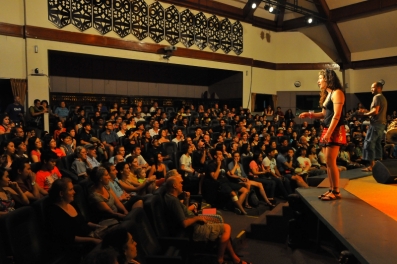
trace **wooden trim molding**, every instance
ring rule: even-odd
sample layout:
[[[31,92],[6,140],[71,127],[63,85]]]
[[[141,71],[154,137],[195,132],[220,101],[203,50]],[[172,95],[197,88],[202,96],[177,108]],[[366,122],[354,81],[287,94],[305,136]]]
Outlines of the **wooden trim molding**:
[[[0,23],[0,35],[10,35],[19,37],[34,38],[52,41],[57,41],[61,42],[112,48],[151,53],[158,54],[163,54],[164,45],[148,43],[143,43],[96,35],[87,34],[75,32],[71,32],[32,26],[22,26]],[[326,68],[339,69],[340,65],[333,63],[275,63],[257,60],[251,58],[201,51],[178,47],[178,50],[174,52],[173,56],[210,61],[222,62],[272,70],[317,70]],[[393,65],[397,64],[396,59],[390,59],[387,58],[383,59],[370,60],[371,67],[376,67],[375,63],[381,63],[381,66],[386,65]],[[355,62],[354,67],[360,67],[367,62]]]
[[[354,69],[359,69],[374,68],[379,67],[396,66],[397,64],[397,56],[393,56],[395,57],[390,57],[374,59],[358,61],[351,62],[351,64],[349,68]]]
[[[32,26],[25,26],[25,34],[27,38],[35,38],[47,40],[95,46],[120,49],[142,52],[145,52],[159,54],[163,54],[165,45],[147,43],[143,43],[102,36],[81,33],[73,32],[63,31]],[[173,52],[173,56],[206,60],[228,63],[252,66],[252,59],[243,57],[196,50],[177,47],[179,48]]]
[[[3,35],[17,37],[23,38],[24,36],[24,30],[23,26],[12,24],[4,23],[0,22],[0,35]]]
[[[340,66],[338,64],[334,63],[277,63],[276,65],[276,69],[274,70],[319,70],[327,68],[335,70],[339,70],[340,68]]]

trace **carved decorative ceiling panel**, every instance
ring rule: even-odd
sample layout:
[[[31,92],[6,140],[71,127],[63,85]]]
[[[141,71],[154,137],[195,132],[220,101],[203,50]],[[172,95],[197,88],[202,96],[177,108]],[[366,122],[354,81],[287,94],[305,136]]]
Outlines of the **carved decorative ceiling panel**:
[[[61,28],[65,27],[65,26],[70,24],[70,0],[49,0],[48,3],[48,18],[56,27]]]

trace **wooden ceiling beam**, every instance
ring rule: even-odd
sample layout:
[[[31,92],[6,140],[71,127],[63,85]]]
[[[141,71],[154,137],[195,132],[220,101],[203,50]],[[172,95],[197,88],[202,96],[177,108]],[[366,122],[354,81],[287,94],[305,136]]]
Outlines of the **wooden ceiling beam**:
[[[290,31],[305,27],[309,26],[307,24],[306,17],[300,17],[298,18],[284,21],[283,25],[282,26],[282,31]]]
[[[388,11],[397,10],[397,0],[370,0],[339,8],[333,9],[329,11],[329,20],[333,22],[338,22],[355,19],[360,17],[378,14],[384,12]]]
[[[315,3],[319,13],[327,18],[327,20],[325,24],[330,35],[333,41],[340,58],[341,61],[345,67],[349,67],[349,66],[351,62],[351,53],[343,36],[338,26],[335,22],[329,20],[330,15],[330,11],[326,2],[326,0],[314,0],[313,2]]]
[[[283,22],[284,24],[285,7],[284,8],[286,0],[280,0],[277,2],[281,5],[277,6],[279,7],[279,14],[276,15],[276,24],[277,28],[282,28]]]

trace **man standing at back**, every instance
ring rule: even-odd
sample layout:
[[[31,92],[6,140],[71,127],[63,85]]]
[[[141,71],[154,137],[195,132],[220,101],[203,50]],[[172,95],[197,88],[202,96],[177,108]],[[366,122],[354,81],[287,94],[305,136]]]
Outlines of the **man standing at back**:
[[[24,108],[20,103],[20,98],[19,96],[15,96],[14,99],[14,103],[8,105],[5,112],[9,115],[10,119],[14,122],[16,126],[20,126],[22,121],[23,121],[24,109]]]
[[[369,111],[365,109],[359,109],[358,111],[364,115],[370,117],[370,125],[368,130],[364,141],[363,152],[363,159],[369,161],[369,166],[361,171],[371,172],[376,160],[382,159],[383,150],[381,143],[387,121],[386,117],[387,109],[387,101],[385,97],[382,93],[383,85],[381,82],[374,82],[371,87],[371,91],[374,96]]]

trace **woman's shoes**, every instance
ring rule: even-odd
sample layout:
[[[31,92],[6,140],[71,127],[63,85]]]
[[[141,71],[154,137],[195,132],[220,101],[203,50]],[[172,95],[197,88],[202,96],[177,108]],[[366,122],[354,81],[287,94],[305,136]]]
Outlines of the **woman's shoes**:
[[[276,207],[276,205],[270,202],[271,203],[266,203],[267,207],[268,205],[270,209],[271,210]]]
[[[249,205],[244,205],[244,208],[249,209],[251,209],[254,208]]]
[[[340,192],[333,191],[327,195],[322,197],[321,200],[324,201],[329,201],[334,200],[341,199],[341,195]]]
[[[322,199],[321,198],[326,196],[331,193],[332,193],[332,190],[328,190],[328,191],[323,194],[322,193],[319,197],[318,195],[318,199]]]

